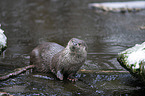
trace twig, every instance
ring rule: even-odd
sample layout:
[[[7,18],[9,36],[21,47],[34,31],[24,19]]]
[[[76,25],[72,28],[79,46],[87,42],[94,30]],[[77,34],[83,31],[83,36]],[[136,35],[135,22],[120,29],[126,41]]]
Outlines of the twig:
[[[24,72],[29,69],[31,69],[35,67],[34,65],[31,65],[24,67],[19,70],[12,73],[10,73],[7,75],[0,77],[0,81],[5,80],[11,77],[16,76]]]
[[[82,69],[84,70],[79,70],[79,72],[90,73],[130,73],[127,71],[115,70],[98,70],[100,71],[92,70],[88,70]]]

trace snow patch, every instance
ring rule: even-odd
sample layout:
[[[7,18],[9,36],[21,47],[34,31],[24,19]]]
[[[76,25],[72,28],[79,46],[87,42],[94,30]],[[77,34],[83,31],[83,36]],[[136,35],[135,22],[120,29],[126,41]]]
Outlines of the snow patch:
[[[4,29],[3,31],[0,27],[0,49],[6,46],[7,37],[4,35]],[[1,28],[1,23],[0,26]]]
[[[92,6],[97,7],[102,7],[115,8],[143,8],[144,10],[145,6],[145,1],[129,1],[127,2],[111,2],[97,3],[93,3],[88,6]]]
[[[131,68],[135,69],[133,68],[138,69],[139,69],[140,65],[139,64],[143,61],[145,61],[145,42],[141,44],[136,44],[135,46],[124,51],[118,54],[124,54],[124,55],[126,59],[127,63],[129,66],[133,65],[135,66]]]

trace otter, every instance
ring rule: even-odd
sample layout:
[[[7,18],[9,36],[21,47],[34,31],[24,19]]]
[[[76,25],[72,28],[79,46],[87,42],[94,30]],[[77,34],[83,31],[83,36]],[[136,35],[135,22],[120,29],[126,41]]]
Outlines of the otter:
[[[46,72],[44,73],[50,72],[54,73],[58,79],[59,78],[60,80],[64,80],[64,78],[66,78],[71,81],[76,81],[77,79],[76,80],[75,76],[77,72],[84,63],[87,57],[87,44],[82,40],[76,38],[72,38],[68,43],[66,47],[65,48],[62,46],[56,43],[50,42],[46,42],[37,46],[37,47],[33,49],[30,55],[30,64],[35,65],[35,71],[42,72]]]

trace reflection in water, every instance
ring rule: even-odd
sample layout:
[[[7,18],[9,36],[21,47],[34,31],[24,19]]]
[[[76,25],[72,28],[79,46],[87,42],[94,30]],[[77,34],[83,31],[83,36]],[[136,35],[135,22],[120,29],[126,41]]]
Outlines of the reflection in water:
[[[144,10],[137,13],[128,13],[124,14],[118,13],[107,13],[103,12],[97,13],[95,11],[88,8],[88,3],[99,2],[104,2],[101,0],[39,0],[35,1],[31,0],[24,0],[16,1],[18,0],[8,1],[6,0],[0,3],[1,8],[0,20],[0,24],[2,24],[2,29],[5,29],[5,33],[8,39],[8,46],[5,58],[0,58],[0,76],[4,73],[9,72],[14,69],[22,66],[29,65],[29,54],[34,47],[42,41],[50,41],[58,43],[64,46],[66,46],[70,38],[74,37],[82,39],[86,41],[89,49],[88,54],[88,59],[82,68],[82,69],[95,70],[124,70],[119,64],[116,59],[117,53],[122,51],[129,47],[133,46],[137,43],[142,43],[145,37],[144,30],[139,30],[138,26],[144,25],[144,16],[145,11]],[[56,79],[52,76],[49,77],[52,79],[45,78],[41,78],[37,75],[38,77],[32,75],[28,75],[24,74],[6,81],[0,82],[0,91],[6,91],[7,88],[22,89],[23,92],[15,92],[9,91],[10,93],[20,95],[18,94],[23,94],[27,95],[31,94],[36,95],[36,94],[43,95],[81,95],[86,95],[90,94],[95,95],[130,95],[143,92],[144,88],[140,84],[133,82],[134,80],[128,73],[124,74],[115,74],[115,73],[111,75],[107,74],[87,74],[81,73],[77,76],[81,79],[77,83],[72,83],[67,81],[63,82]],[[129,84],[131,81],[134,84]]]

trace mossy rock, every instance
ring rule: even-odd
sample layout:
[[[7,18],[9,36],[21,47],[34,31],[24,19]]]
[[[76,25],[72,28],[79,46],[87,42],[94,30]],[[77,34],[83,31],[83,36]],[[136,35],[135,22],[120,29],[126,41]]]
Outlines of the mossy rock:
[[[117,59],[121,66],[122,66],[126,69],[134,76],[144,81],[145,83],[145,42],[141,44],[136,44],[135,46],[124,51],[118,54],[118,58]]]
[[[7,41],[7,37],[5,35],[3,30],[1,28],[0,30],[0,55],[7,47],[6,43]],[[1,27],[1,24],[0,26]]]

